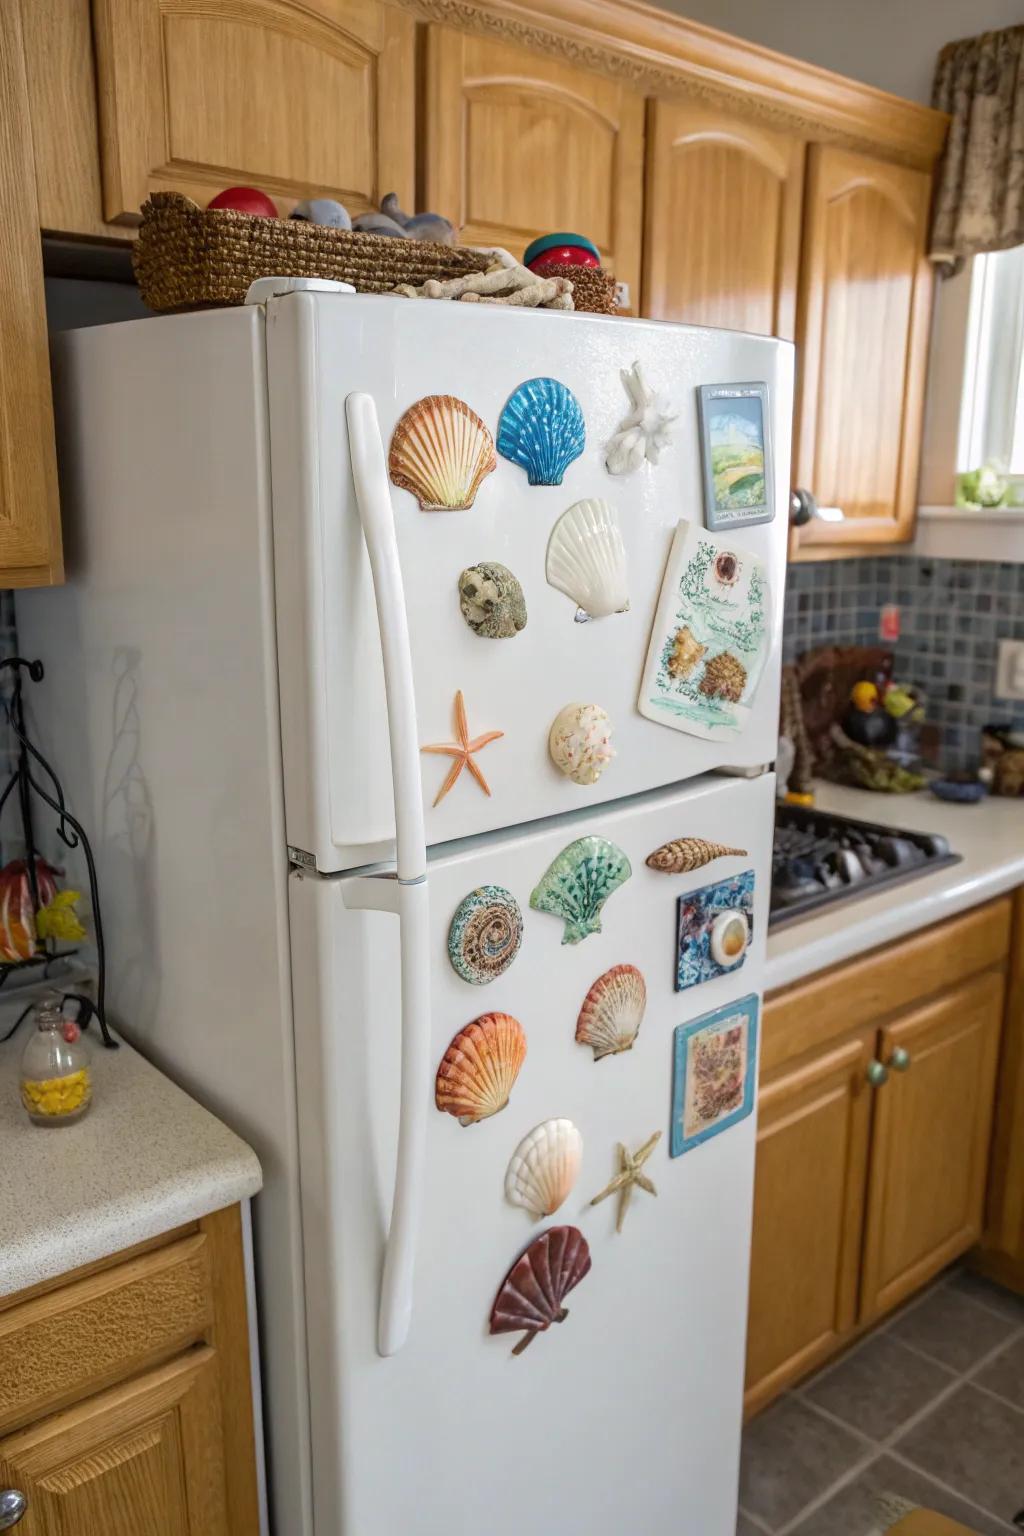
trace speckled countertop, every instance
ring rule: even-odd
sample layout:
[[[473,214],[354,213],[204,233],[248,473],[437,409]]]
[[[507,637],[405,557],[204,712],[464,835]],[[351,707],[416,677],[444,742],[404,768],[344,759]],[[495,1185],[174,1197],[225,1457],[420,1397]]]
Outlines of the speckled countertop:
[[[8,1295],[156,1236],[255,1194],[263,1180],[256,1156],[246,1144],[125,1043],[117,1052],[101,1048],[92,1028],[88,1035],[93,1067],[94,1097],[89,1112],[75,1125],[39,1128],[30,1123],[18,1096],[19,1065],[30,1023],[24,1024],[13,1040],[0,1047],[0,1161],[4,1175],[0,1189],[0,1295]]]
[[[818,782],[815,803],[821,810],[898,828],[944,834],[955,852],[963,855],[960,862],[857,899],[840,903],[768,935],[765,991],[779,988],[982,903],[1024,882],[1024,800],[990,796],[974,806],[943,802],[927,791],[909,795],[886,795]]]

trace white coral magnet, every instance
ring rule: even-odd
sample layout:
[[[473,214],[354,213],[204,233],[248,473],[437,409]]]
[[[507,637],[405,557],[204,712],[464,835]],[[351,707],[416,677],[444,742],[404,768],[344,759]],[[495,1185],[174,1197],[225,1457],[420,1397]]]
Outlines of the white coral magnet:
[[[619,372],[632,408],[622,420],[617,431],[609,441],[606,458],[606,467],[611,474],[619,476],[633,472],[647,462],[657,465],[662,450],[670,445],[673,425],[679,414],[664,395],[651,389],[644,378],[638,361],[630,368]]]

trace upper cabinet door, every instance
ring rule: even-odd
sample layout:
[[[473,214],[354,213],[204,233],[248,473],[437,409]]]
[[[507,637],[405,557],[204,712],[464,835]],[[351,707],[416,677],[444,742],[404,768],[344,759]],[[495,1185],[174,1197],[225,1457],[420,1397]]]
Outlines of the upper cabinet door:
[[[642,313],[653,318],[794,338],[796,295],[805,148],[798,136],[772,130],[725,110],[681,101],[658,100],[650,103]]]
[[[354,213],[377,205],[381,196],[394,190],[408,208],[414,191],[414,23],[410,15],[371,0],[165,0],[93,0],[100,103],[105,216],[111,221],[132,221],[150,191],[176,189],[204,204],[219,190],[234,183],[255,184],[273,195],[283,210],[311,193],[338,198]]]
[[[798,321],[798,413],[795,483],[811,491],[820,505],[842,509],[843,522],[813,521],[800,529],[800,544],[885,543],[910,539],[914,525],[932,282],[925,251],[931,182],[928,174],[832,147],[813,146],[810,151]]]
[[[425,203],[461,224],[464,243],[502,246],[519,256],[535,236],[565,229],[589,236],[601,251],[603,263],[630,285],[634,305],[639,277],[643,167],[643,96],[625,85],[518,46],[433,25],[428,30],[428,63],[425,111]]]

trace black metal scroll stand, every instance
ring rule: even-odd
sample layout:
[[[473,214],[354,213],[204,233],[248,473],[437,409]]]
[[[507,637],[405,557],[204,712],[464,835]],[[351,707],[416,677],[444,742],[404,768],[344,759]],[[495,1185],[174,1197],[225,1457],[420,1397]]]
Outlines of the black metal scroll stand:
[[[0,795],[0,817],[12,793],[16,789],[21,818],[27,872],[34,910],[40,909],[36,847],[33,828],[33,795],[57,814],[57,834],[70,851],[81,847],[87,866],[97,962],[97,1002],[76,993],[65,994],[79,1003],[78,1023],[84,1031],[95,1013],[105,1048],[117,1049],[119,1043],[110,1035],[105,1016],[105,949],[95,863],[87,835],[79,822],[67,809],[59,780],[51,767],[27,738],[22,693],[25,672],[33,683],[43,679],[43,663],[15,656],[0,660],[0,670],[11,668],[15,682],[6,709],[11,728],[18,742],[17,766]],[[44,967],[44,976],[52,962],[72,956],[77,950],[57,950],[55,942],[36,939],[36,953],[28,959],[10,962],[0,960],[0,990],[11,975],[35,967]],[[30,1003],[0,1042],[11,1038],[31,1008]]]

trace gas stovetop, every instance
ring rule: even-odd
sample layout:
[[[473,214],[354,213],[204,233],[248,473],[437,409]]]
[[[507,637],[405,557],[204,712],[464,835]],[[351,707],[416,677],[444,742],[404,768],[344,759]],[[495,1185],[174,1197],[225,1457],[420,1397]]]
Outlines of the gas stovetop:
[[[880,888],[917,877],[959,861],[961,856],[952,852],[947,839],[943,835],[904,831],[780,802],[776,809],[769,927],[775,927],[795,921],[829,905],[875,892]]]

